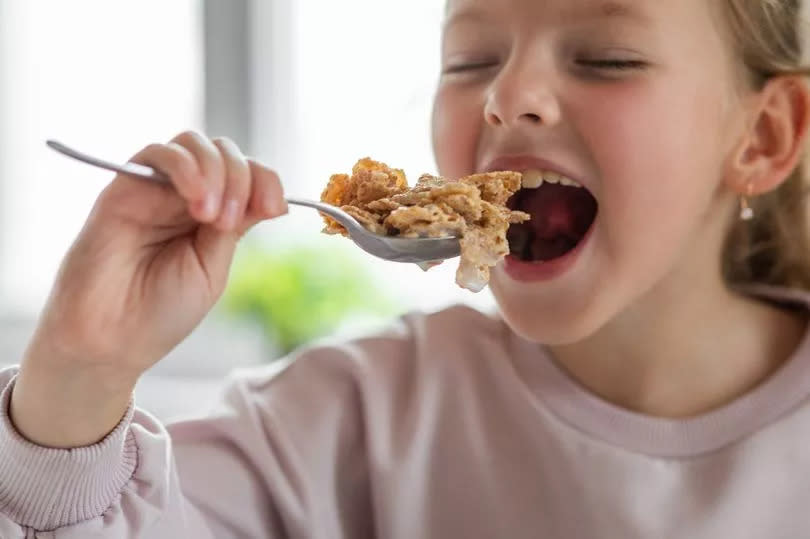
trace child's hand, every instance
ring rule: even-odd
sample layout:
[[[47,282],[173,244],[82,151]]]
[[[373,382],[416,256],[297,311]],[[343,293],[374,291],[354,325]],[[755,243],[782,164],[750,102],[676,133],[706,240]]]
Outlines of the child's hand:
[[[255,223],[287,212],[281,186],[275,172],[245,158],[233,142],[222,139],[211,140],[195,133],[182,133],[169,144],[148,146],[131,160],[154,167],[171,178],[172,188],[120,175],[102,192],[85,226],[63,262],[48,304],[25,358],[12,400],[13,418],[18,429],[36,443],[64,446],[91,443],[111,429],[122,415],[136,379],[186,337],[215,304],[225,286],[236,242]],[[110,406],[102,426],[93,421],[78,432],[55,437],[49,433],[42,414],[57,414],[58,408],[74,408],[63,421],[85,422],[89,409]],[[35,401],[53,402],[45,409]]]

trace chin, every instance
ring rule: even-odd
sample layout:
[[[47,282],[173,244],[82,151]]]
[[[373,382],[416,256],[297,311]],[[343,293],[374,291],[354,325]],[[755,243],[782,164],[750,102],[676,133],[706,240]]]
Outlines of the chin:
[[[509,278],[500,271],[496,271],[490,286],[504,320],[515,333],[527,340],[549,346],[561,346],[573,344],[584,340],[594,335],[616,314],[609,306],[609,299],[599,292],[598,287],[594,290],[579,289],[577,293],[562,293],[544,289],[543,285],[521,284],[509,282]]]
[[[537,312],[537,309],[510,308],[510,306],[502,306],[501,311],[505,321],[516,334],[529,341],[549,346],[561,346],[570,345],[584,340],[596,333],[601,326],[596,323],[588,323],[583,319],[555,316]]]

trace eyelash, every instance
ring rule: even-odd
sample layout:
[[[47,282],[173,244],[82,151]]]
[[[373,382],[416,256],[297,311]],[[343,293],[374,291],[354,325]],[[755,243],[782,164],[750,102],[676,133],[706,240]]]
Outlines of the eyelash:
[[[649,66],[646,62],[639,60],[603,59],[605,60],[576,60],[578,66],[597,70],[614,71],[625,71],[640,70]],[[487,69],[494,67],[499,63],[495,61],[487,61],[485,62],[475,62],[450,66],[444,69],[443,73],[447,75],[464,73]]]
[[[443,74],[455,74],[474,71],[486,69],[496,66],[498,62],[492,61],[488,61],[484,62],[474,62],[465,64],[451,65],[443,70]]]
[[[648,64],[644,61],[634,60],[604,59],[606,60],[577,60],[576,63],[582,67],[606,70],[624,71],[641,69],[646,68]]]

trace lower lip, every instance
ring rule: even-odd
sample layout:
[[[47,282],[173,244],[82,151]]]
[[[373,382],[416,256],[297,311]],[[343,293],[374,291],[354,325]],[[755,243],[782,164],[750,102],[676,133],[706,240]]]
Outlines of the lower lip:
[[[595,228],[595,221],[583,238],[574,249],[562,256],[553,260],[544,262],[528,262],[512,255],[506,256],[504,264],[504,270],[509,277],[518,282],[541,282],[553,280],[561,276],[574,266],[580,255],[589,241]]]

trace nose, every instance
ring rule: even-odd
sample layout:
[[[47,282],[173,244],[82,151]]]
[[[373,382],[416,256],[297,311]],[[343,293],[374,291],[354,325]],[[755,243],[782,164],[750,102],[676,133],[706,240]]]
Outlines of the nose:
[[[526,62],[521,63],[513,62],[513,65],[507,65],[493,82],[488,93],[484,110],[485,119],[488,124],[495,127],[515,127],[520,125],[549,126],[557,124],[561,117],[560,105],[552,87],[549,71],[543,69],[537,65],[530,65]]]

